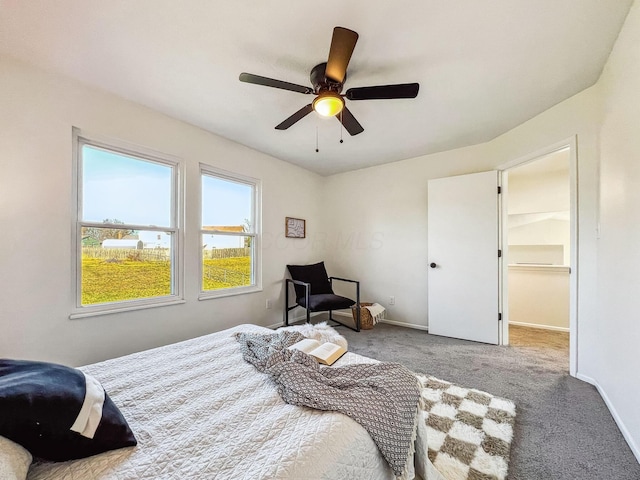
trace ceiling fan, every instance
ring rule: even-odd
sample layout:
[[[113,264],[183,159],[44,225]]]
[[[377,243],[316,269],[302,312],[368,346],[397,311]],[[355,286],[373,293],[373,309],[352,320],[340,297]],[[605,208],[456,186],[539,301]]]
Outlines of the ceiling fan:
[[[311,71],[310,78],[313,88],[248,73],[240,73],[239,81],[292,91],[304,94],[312,94],[316,96],[312,103],[305,106],[275,127],[279,130],[285,130],[306,116],[314,110],[322,116],[336,116],[351,136],[361,133],[364,129],[345,105],[345,98],[352,101],[382,99],[416,98],[420,84],[415,83],[349,88],[343,96],[342,90],[347,78],[347,68],[354,49],[359,36],[356,32],[342,27],[334,27],[333,35],[327,62],[316,65]]]

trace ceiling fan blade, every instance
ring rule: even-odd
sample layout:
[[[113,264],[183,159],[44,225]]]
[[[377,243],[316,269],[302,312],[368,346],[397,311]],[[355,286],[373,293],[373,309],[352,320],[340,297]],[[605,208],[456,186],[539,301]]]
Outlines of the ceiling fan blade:
[[[239,80],[243,82],[260,85],[307,94],[314,93],[312,88],[287,82],[269,78],[247,73],[240,73]]]
[[[404,98],[414,98],[417,96],[419,89],[419,83],[409,83],[407,84],[402,84],[366,87],[352,88],[347,90],[345,95],[348,100],[353,100],[393,99]]]
[[[343,109],[336,117],[340,121],[351,136],[353,136],[363,132],[364,128],[360,124],[346,106]]]
[[[281,123],[274,128],[280,130],[285,130],[287,129],[313,111],[313,107],[312,104],[308,104],[289,117]]]
[[[341,27],[335,27],[333,33],[331,45],[325,73],[326,77],[338,83],[342,83],[345,77],[347,68],[358,38],[358,34],[351,30]]]

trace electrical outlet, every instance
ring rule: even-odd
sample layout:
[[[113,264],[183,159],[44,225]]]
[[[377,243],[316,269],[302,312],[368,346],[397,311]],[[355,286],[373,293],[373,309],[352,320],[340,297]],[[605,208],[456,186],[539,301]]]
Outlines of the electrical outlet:
[[[395,305],[395,296],[390,296],[389,299],[389,305]]]
[[[268,299],[266,301],[266,309],[271,309],[272,305],[271,301],[272,300]]]

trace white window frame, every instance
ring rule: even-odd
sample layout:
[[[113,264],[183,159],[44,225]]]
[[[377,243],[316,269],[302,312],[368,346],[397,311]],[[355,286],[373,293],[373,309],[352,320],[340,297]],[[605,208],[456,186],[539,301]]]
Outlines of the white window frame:
[[[135,145],[86,132],[73,127],[73,195],[72,232],[72,291],[73,297],[70,318],[73,319],[185,303],[184,292],[183,213],[184,200],[182,192],[183,164],[178,158]],[[82,306],[81,302],[82,274],[82,246],[81,235],[82,227],[131,228],[137,230],[171,232],[172,239],[171,266],[171,295],[129,300]],[[154,227],[147,225],[116,225],[83,221],[82,216],[83,198],[82,149],[84,145],[131,157],[172,168],[171,203],[171,227]]]
[[[204,300],[223,297],[257,292],[262,291],[261,258],[261,180],[227,171],[201,163],[199,180],[200,186],[199,217],[199,243],[202,244],[203,235],[223,235],[243,237],[251,237],[251,260],[252,264],[251,268],[252,276],[250,286],[233,287],[215,290],[203,290],[203,266],[204,260],[203,249],[200,247],[199,260],[199,300]],[[203,229],[202,220],[203,197],[202,192],[202,180],[205,175],[227,181],[252,186],[252,216],[251,223],[253,227],[253,232],[226,232]]]

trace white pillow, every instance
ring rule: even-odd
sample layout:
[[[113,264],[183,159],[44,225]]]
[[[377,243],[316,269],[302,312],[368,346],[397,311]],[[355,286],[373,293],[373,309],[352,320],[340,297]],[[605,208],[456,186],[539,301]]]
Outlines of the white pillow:
[[[4,437],[0,436],[0,479],[5,480],[25,480],[32,461],[32,455],[24,448],[20,445]]]

